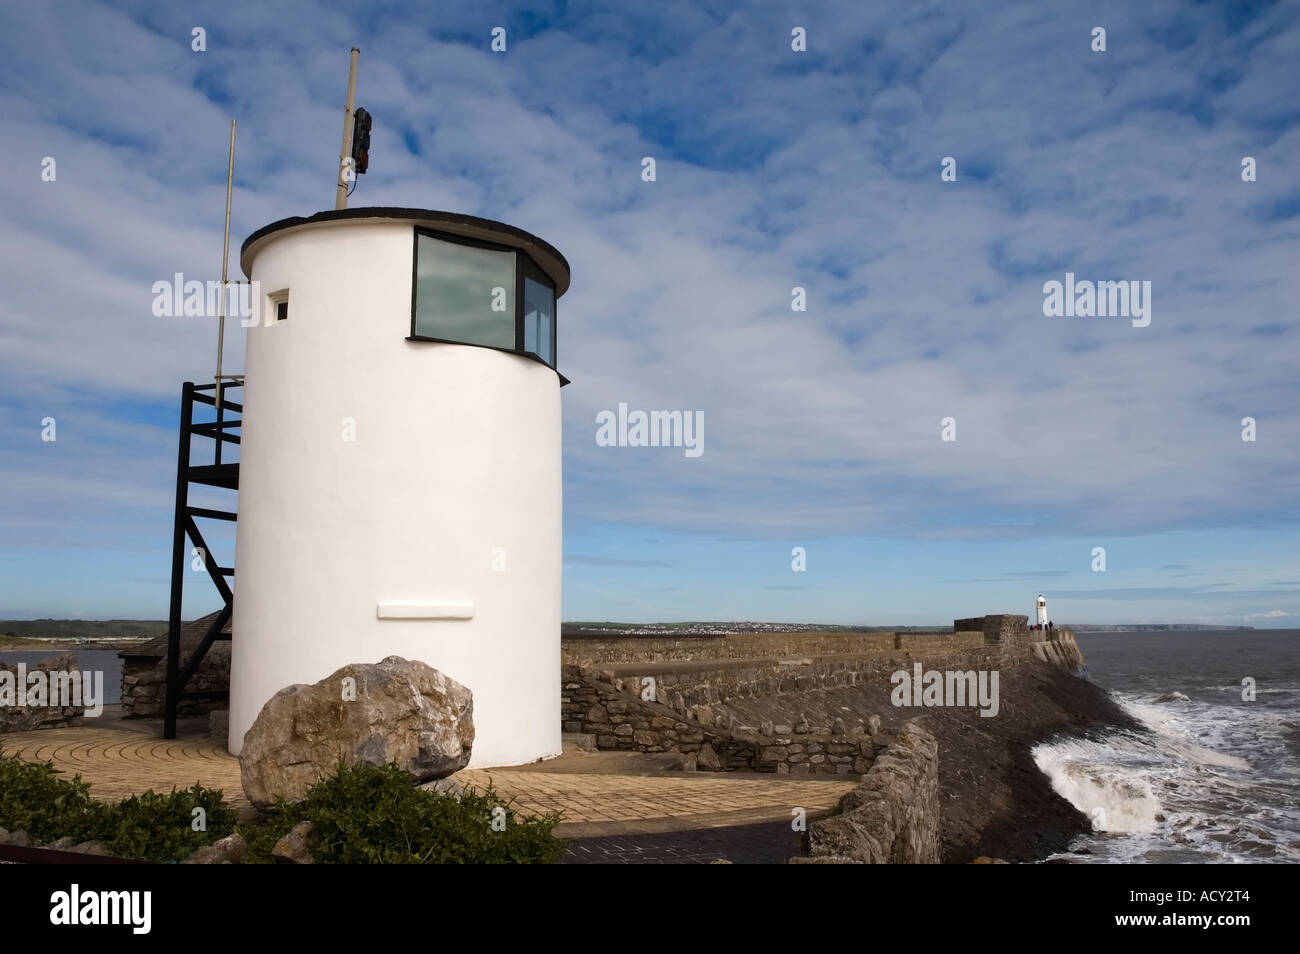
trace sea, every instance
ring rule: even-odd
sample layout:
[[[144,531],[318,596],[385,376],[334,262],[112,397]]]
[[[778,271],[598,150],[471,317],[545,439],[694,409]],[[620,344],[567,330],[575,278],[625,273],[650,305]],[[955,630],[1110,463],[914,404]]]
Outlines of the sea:
[[[1143,726],[1140,731],[1114,731],[1092,737],[1052,739],[1035,747],[1033,757],[1056,791],[1091,818],[1093,831],[1075,839],[1068,850],[1047,860],[1078,863],[1292,863],[1300,860],[1300,630],[1077,633],[1076,638],[1086,661],[1087,677],[1104,689]]]
[[[0,651],[0,662],[16,665],[20,662],[26,663],[28,667],[64,652],[74,655],[80,669],[84,672],[103,671],[103,688],[105,698],[100,702],[109,705],[121,703],[122,661],[115,650],[77,649],[60,649],[56,648],[46,650],[12,650]]]

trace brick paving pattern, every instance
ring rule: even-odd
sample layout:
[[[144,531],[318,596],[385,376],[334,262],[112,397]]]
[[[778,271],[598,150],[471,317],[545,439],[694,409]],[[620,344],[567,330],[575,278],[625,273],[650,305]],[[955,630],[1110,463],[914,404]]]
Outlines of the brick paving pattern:
[[[524,815],[561,811],[565,821],[555,830],[558,836],[577,840],[568,861],[707,861],[726,856],[734,861],[781,860],[796,852],[789,850],[791,809],[802,806],[811,817],[830,809],[855,781],[799,779],[782,776],[693,773],[642,775],[545,772],[532,765],[528,770],[503,768],[465,770],[454,777],[462,784],[482,789],[489,782]],[[115,800],[150,789],[163,793],[197,783],[222,790],[228,802],[245,818],[253,812],[242,791],[237,760],[205,735],[164,741],[148,723],[128,728],[83,726],[7,734],[0,737],[5,753],[34,761],[50,761],[66,775],[80,774],[97,798]]]

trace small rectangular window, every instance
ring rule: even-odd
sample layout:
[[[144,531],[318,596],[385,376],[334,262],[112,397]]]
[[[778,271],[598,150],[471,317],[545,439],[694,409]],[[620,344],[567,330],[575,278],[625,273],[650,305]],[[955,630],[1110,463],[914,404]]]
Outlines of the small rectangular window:
[[[267,295],[271,312],[277,321],[284,320],[288,318],[288,302],[289,294],[288,289],[284,289]]]

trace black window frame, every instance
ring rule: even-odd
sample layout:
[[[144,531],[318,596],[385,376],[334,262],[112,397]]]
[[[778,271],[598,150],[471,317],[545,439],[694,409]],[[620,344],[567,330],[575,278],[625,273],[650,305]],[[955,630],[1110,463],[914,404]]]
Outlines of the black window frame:
[[[524,249],[420,226],[413,228],[410,332],[407,341],[442,343],[482,348],[525,357],[547,366],[556,372],[563,386],[570,382],[558,370],[558,304],[555,283],[530,255]],[[514,257],[515,286],[514,297],[514,348],[509,348],[419,334],[416,329],[418,284],[419,240],[422,235],[441,241],[488,250],[513,253]],[[556,358],[554,364],[533,352],[525,350],[524,297],[525,260],[531,268],[529,277],[550,287],[553,313],[551,320],[553,324],[552,345]]]

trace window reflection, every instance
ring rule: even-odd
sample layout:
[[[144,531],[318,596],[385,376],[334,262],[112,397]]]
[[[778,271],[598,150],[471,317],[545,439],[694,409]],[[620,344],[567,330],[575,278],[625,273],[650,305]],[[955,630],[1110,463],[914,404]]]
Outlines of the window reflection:
[[[460,342],[510,349],[515,348],[515,257],[513,252],[477,247],[442,240],[419,233],[417,247],[414,334]]]

